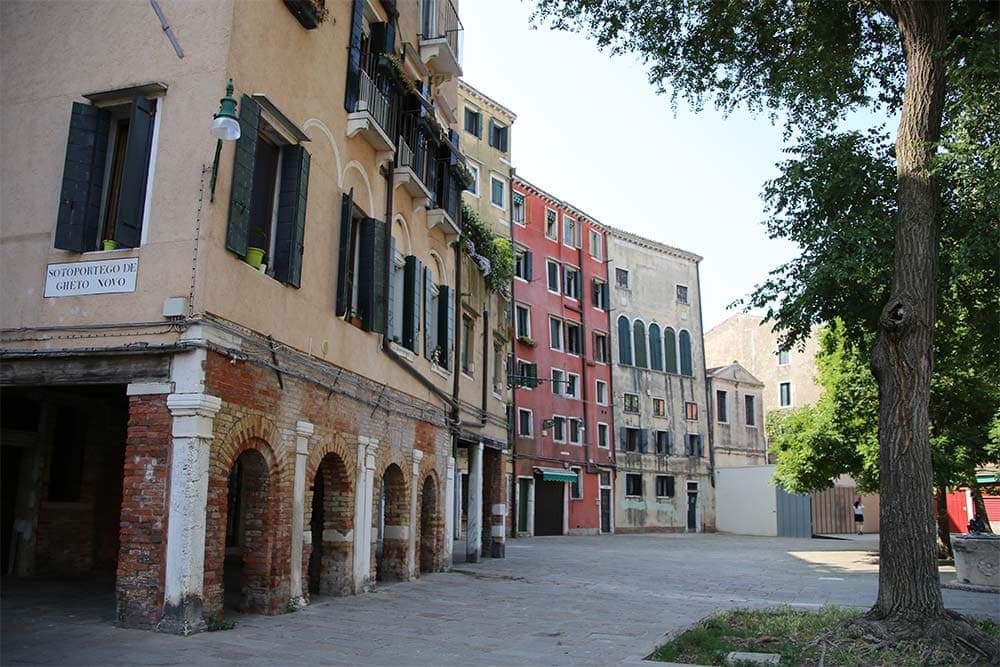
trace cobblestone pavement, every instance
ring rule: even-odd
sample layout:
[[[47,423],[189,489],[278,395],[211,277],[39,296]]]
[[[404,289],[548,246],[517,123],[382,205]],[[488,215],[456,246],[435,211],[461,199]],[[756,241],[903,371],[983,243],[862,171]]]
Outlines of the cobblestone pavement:
[[[665,635],[720,609],[785,604],[808,608],[831,604],[865,607],[873,603],[878,585],[873,550],[877,539],[866,535],[845,540],[761,538],[709,534],[534,538],[509,541],[506,559],[456,565],[453,572],[428,575],[414,582],[383,585],[373,594],[319,600],[300,612],[278,616],[240,616],[235,630],[181,637],[113,627],[113,596],[107,588],[40,582],[3,582],[0,663],[9,664],[105,665],[193,665],[231,663],[246,665],[337,664],[349,665],[601,665],[635,661],[652,650]],[[1000,619],[1000,595],[944,589],[945,605],[960,612]]]

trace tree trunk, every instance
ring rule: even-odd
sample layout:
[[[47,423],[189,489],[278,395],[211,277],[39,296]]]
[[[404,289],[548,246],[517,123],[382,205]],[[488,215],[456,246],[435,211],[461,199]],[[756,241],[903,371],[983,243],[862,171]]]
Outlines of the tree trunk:
[[[936,513],[937,521],[937,531],[938,539],[937,543],[939,560],[950,560],[954,557],[950,537],[950,529],[947,505],[947,488],[943,486],[939,486],[936,495],[937,509]]]
[[[981,489],[975,477],[975,473],[973,472],[970,488],[973,501],[974,510],[974,514],[982,518],[986,527],[986,531],[992,533],[994,532],[988,517]]]
[[[933,332],[936,313],[936,291],[939,218],[939,187],[927,168],[940,135],[945,85],[945,68],[942,57],[946,42],[947,3],[897,0],[891,4],[902,38],[907,70],[901,119],[896,144],[898,188],[898,212],[893,283],[889,300],[881,313],[879,338],[873,353],[872,368],[879,387],[879,424],[881,513],[879,587],[877,600],[869,614],[870,618],[922,623],[944,615],[938,572],[928,420],[928,410],[933,359]]]

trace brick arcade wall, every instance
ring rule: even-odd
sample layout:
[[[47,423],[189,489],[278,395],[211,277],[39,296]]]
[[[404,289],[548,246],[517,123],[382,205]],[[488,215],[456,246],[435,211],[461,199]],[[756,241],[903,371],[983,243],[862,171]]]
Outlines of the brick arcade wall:
[[[342,454],[330,447],[324,447],[311,460],[322,457],[318,466],[306,466],[306,524],[310,529],[310,542],[303,546],[303,592],[307,597],[310,592],[326,595],[345,595],[351,593],[353,581],[354,482]],[[317,554],[313,560],[313,549]]]
[[[444,539],[444,513],[442,509],[442,488],[433,472],[422,471],[422,481],[418,497],[417,556],[417,574],[429,573],[442,570],[447,566],[441,546]]]

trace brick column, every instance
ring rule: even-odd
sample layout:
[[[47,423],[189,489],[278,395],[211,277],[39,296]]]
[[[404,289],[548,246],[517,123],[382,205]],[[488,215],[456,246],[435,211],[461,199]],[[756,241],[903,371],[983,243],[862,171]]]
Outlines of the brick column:
[[[304,421],[297,421],[296,426],[296,454],[293,489],[293,497],[291,543],[290,582],[290,604],[296,607],[306,606],[302,588],[304,525],[305,474],[308,455],[309,438],[314,432],[314,424]]]
[[[372,527],[373,487],[378,441],[361,435],[358,440],[355,492],[353,575],[353,589],[356,594],[368,590],[371,578],[372,554]]]
[[[484,518],[486,522],[483,533],[483,544],[487,554],[492,558],[505,558],[505,537],[507,512],[505,475],[502,450],[489,449],[484,452],[484,510],[489,512]]]
[[[461,510],[455,504],[455,476],[456,462],[454,457],[448,457],[447,463],[444,496],[444,501],[446,505],[444,509],[444,559],[443,568],[448,571],[452,566],[454,542],[454,526],[456,522],[456,512]]]
[[[407,556],[407,562],[408,578],[412,579],[417,575],[418,571],[416,563],[416,553],[419,546],[416,541],[418,533],[418,523],[417,508],[419,495],[421,491],[420,484],[420,463],[424,454],[422,451],[414,449],[412,453],[413,457],[410,506],[410,525]]]
[[[480,561],[482,546],[483,479],[483,443],[479,442],[468,448],[469,474],[468,497],[466,562],[476,563]]]
[[[214,418],[222,404],[218,397],[197,393],[182,393],[167,395],[167,404],[172,416],[172,445],[170,459],[170,483],[165,564],[163,611],[158,630],[187,635],[205,629],[202,607],[209,460]]]

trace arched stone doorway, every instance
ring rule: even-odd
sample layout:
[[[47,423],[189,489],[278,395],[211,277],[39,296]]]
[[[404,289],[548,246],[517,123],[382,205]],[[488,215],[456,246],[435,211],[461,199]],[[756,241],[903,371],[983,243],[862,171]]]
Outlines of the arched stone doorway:
[[[225,552],[223,572],[223,602],[226,609],[255,613],[268,613],[270,606],[271,592],[269,582],[271,559],[271,523],[268,508],[268,493],[271,482],[267,462],[260,451],[249,449],[239,455],[233,464],[228,477],[225,522]]]
[[[376,577],[377,581],[408,580],[407,556],[409,536],[409,506],[405,478],[401,469],[396,464],[390,464],[383,475],[380,484],[376,517]]]
[[[321,461],[312,480],[312,493],[311,512],[308,522],[311,538],[311,546],[308,563],[308,592],[313,595],[346,595],[352,591],[352,561],[354,497],[349,474],[346,465],[339,455],[330,452]]]
[[[438,489],[435,479],[431,474],[424,479],[421,501],[419,555],[419,569],[422,574],[439,570],[439,556],[440,533],[443,527],[441,522],[438,498]]]

